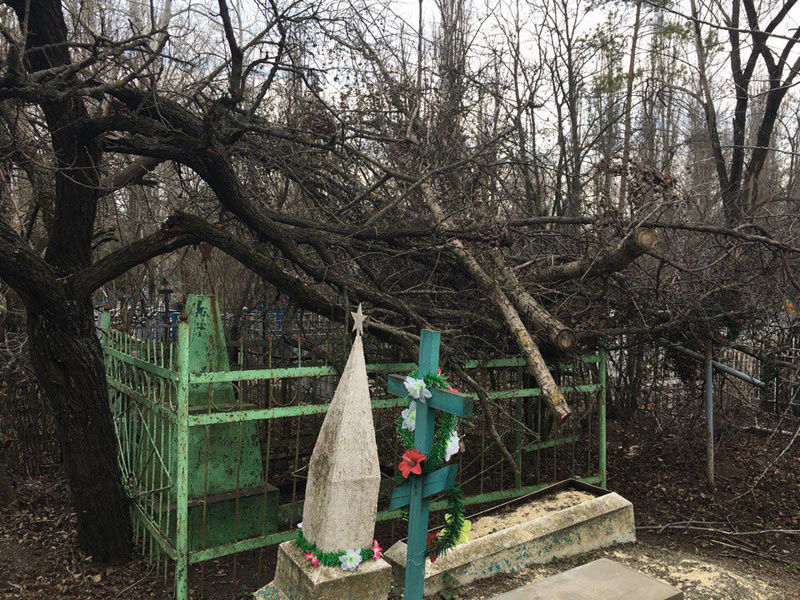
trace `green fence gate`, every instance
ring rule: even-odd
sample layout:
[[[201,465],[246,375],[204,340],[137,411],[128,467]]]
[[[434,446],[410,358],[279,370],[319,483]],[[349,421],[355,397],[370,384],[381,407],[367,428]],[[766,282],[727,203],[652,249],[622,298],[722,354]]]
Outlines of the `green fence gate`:
[[[112,326],[108,311],[101,316],[101,331],[111,406],[118,440],[118,458],[132,506],[136,539],[146,557],[167,575],[174,565],[175,596],[186,600],[190,565],[234,554],[234,580],[236,576],[236,553],[263,548],[292,538],[302,513],[302,497],[308,460],[335,385],[336,369],[328,365],[308,364],[299,335],[296,348],[278,350],[279,340],[268,335],[252,353],[244,343],[236,346],[237,363],[232,368],[215,297],[190,296],[175,336],[136,336]],[[606,487],[605,390],[605,351],[600,351],[550,366],[576,415],[565,423],[555,422],[519,357],[467,361],[463,366],[490,391],[490,406],[476,402],[474,414],[461,432],[467,451],[459,453],[459,481],[468,505],[485,504],[518,497],[572,476]],[[387,510],[400,454],[395,432],[396,412],[406,401],[382,395],[386,374],[412,372],[414,363],[384,362],[366,365],[372,382],[374,417],[383,473],[378,521],[395,520],[401,513]],[[497,437],[513,456],[517,474],[498,449]],[[256,369],[248,364],[248,355],[257,355],[263,364]],[[432,511],[444,508],[442,503],[432,503]]]

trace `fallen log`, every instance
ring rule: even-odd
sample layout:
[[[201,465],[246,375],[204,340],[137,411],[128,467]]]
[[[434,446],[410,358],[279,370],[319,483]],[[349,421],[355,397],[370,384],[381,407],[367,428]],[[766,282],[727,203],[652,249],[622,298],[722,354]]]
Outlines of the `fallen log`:
[[[539,302],[524,289],[513,271],[505,262],[498,249],[494,248],[489,251],[491,259],[498,274],[502,279],[511,300],[527,322],[531,324],[540,332],[561,352],[568,352],[574,348],[577,342],[577,336],[575,331],[550,314]]]
[[[606,273],[621,271],[642,255],[655,248],[658,242],[658,236],[656,232],[650,229],[642,228],[624,238],[620,245],[609,252],[599,256],[584,258],[567,263],[544,268],[537,272],[536,279],[542,283],[556,283],[574,279],[593,278]]]
[[[475,282],[492,300],[500,311],[509,332],[514,339],[539,386],[546,404],[562,421],[568,418],[572,412],[563,395],[558,388],[546,364],[539,348],[524,324],[517,310],[496,281],[485,270],[459,238],[451,238],[445,243]],[[423,186],[423,198],[436,220],[441,223],[446,219],[443,209],[435,199],[428,184]]]

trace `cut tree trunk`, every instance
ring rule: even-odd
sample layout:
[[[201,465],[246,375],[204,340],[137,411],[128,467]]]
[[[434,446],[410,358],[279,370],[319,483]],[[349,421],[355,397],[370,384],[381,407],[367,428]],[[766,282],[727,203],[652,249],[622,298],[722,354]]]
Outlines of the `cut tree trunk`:
[[[645,253],[654,249],[658,242],[658,236],[656,232],[650,229],[642,228],[624,238],[620,245],[603,255],[582,259],[559,265],[555,265],[537,272],[536,281],[543,283],[555,283],[570,280],[597,277],[607,273],[621,271]]]
[[[531,324],[540,332],[561,352],[568,352],[574,348],[577,342],[577,336],[574,330],[570,328],[554,317],[534,298],[523,288],[512,269],[508,267],[497,249],[490,249],[490,256],[495,268],[505,284],[508,295],[517,309],[527,322]]]
[[[542,391],[542,396],[548,406],[562,421],[571,415],[571,410],[556,384],[542,356],[539,348],[524,324],[517,310],[497,283],[478,262],[459,238],[449,238],[447,245],[472,278],[490,297],[502,314],[507,328],[522,353],[528,367],[536,379]],[[446,219],[443,209],[435,199],[428,185],[423,185],[423,197],[437,222],[443,223]]]
[[[73,506],[77,514],[79,546],[97,560],[104,563],[122,562],[130,557],[132,533],[128,499],[123,487],[121,474],[116,457],[116,443],[107,390],[102,351],[96,332],[92,307],[88,300],[66,302],[53,311],[28,311],[28,328],[32,363],[39,382],[54,412],[57,436],[61,445],[64,471],[70,485]]]

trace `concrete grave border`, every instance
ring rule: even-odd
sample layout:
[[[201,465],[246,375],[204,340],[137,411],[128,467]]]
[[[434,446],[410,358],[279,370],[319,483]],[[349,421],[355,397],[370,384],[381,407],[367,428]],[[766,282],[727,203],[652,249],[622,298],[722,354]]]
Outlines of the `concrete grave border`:
[[[540,490],[535,496],[541,496],[564,489],[575,489],[601,495],[571,507],[543,515],[529,521],[512,526],[457,546],[433,563],[426,561],[424,595],[433,595],[448,587],[456,587],[501,573],[515,572],[531,564],[548,563],[555,559],[573,556],[616,544],[636,541],[633,504],[616,493],[573,480],[568,480]],[[398,541],[383,556],[392,566],[392,576],[396,584],[402,586],[405,574],[406,544]]]

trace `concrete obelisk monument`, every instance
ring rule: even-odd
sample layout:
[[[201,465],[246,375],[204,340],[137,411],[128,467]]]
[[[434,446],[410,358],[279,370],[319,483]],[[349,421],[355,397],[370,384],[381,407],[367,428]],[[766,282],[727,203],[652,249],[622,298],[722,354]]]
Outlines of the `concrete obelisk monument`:
[[[380,551],[372,553],[374,558],[363,560],[361,553],[368,555],[373,541],[380,481],[380,471],[362,339],[364,316],[359,305],[357,313],[353,313],[355,337],[349,356],[320,431],[310,460],[304,505],[302,527],[303,544],[314,549],[304,551],[293,541],[280,544],[274,581],[255,594],[258,599],[327,600],[382,600],[387,597],[391,584],[391,566],[380,557]],[[341,561],[335,566],[324,566],[323,553],[329,561]]]

